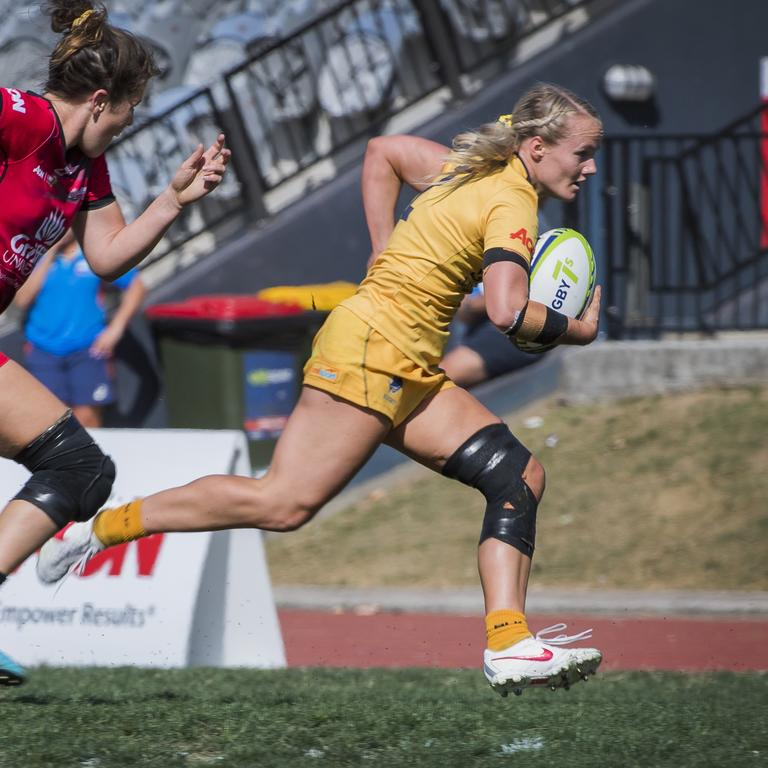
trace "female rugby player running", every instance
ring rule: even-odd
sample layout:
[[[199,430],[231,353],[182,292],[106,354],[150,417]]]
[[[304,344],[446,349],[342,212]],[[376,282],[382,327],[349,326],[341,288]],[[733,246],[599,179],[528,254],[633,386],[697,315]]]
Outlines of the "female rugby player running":
[[[528,298],[528,270],[537,233],[537,204],[545,195],[572,201],[585,179],[596,171],[594,156],[601,138],[601,124],[592,106],[562,88],[541,84],[522,96],[511,116],[455,138],[447,162],[451,172],[428,183],[393,230],[392,217],[401,177],[413,181],[427,174],[435,175],[445,159],[443,147],[408,136],[370,142],[363,175],[365,207],[375,250],[383,247],[357,292],[332,312],[315,339],[300,398],[279,441],[269,471],[262,479],[212,475],[99,514],[92,523],[71,527],[62,541],[50,540],[41,552],[37,570],[44,582],[58,581],[74,563],[107,546],[162,531],[188,531],[246,527],[285,532],[302,526],[345,485],[380,443],[387,443],[434,470],[478,488],[487,499],[479,546],[479,569],[485,598],[488,645],[483,665],[490,684],[502,694],[538,683],[564,687],[594,671],[602,659],[597,649],[559,647],[574,638],[560,636],[546,642],[530,633],[523,613],[534,545],[536,509],[544,489],[544,470],[501,421],[469,393],[453,384],[439,367],[450,321],[463,297],[482,278],[490,319],[506,336],[545,343],[589,344],[597,334],[600,289],[582,320],[569,318]]]
[[[183,162],[170,184],[133,223],[127,225],[111,190],[104,153],[112,139],[132,123],[133,109],[141,99],[147,83],[157,72],[149,49],[131,34],[108,23],[105,9],[86,0],[51,0],[46,4],[54,32],[64,34],[51,56],[44,96],[11,88],[0,88],[0,311],[5,310],[42,255],[72,226],[94,273],[106,279],[114,279],[144,259],[184,208],[219,185],[230,155],[222,134],[206,152],[201,145]],[[25,466],[33,474],[0,515],[0,584],[31,553],[67,523],[92,517],[109,496],[116,469],[63,404],[20,366],[0,353],[0,454]],[[0,652],[0,684],[18,684],[25,678],[22,668]]]

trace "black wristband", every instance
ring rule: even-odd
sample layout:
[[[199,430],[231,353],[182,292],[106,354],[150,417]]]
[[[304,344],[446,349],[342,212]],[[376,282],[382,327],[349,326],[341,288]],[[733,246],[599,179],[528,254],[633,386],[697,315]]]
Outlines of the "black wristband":
[[[568,331],[568,317],[565,315],[547,306],[546,309],[546,318],[544,326],[535,341],[536,343],[545,344],[550,344],[555,342]]]

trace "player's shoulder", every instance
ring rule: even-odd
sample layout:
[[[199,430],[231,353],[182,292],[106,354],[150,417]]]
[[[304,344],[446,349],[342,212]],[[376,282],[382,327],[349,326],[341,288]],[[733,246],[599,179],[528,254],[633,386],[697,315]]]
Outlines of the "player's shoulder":
[[[0,87],[0,114],[4,121],[16,120],[21,126],[27,122],[43,120],[48,125],[56,119],[52,116],[50,103],[46,98],[30,91],[26,91],[10,87]]]
[[[520,206],[538,208],[538,197],[534,188],[525,176],[509,166],[503,170],[486,178],[485,191],[484,197],[487,205],[492,207],[499,204],[509,204]]]
[[[5,152],[11,159],[23,157],[35,149],[56,130],[56,119],[47,100],[36,94],[10,87],[1,87],[0,92],[0,134]]]

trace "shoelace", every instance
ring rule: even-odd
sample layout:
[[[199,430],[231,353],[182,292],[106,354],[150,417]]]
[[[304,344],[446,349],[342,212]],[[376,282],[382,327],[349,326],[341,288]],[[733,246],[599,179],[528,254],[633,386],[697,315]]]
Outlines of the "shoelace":
[[[69,569],[63,577],[59,581],[54,592],[54,596],[56,596],[63,585],[73,574],[78,576],[82,575],[89,560],[101,550],[93,546],[89,546],[84,553]]]
[[[80,559],[75,562],[70,569],[70,573],[73,573],[79,576],[83,573],[90,559],[101,550],[93,546],[89,546]]]
[[[536,633],[535,638],[537,641],[551,645],[564,645],[591,638],[592,634],[592,628],[583,631],[574,635],[570,635],[560,634],[550,638],[544,636],[558,632],[563,632],[568,626],[564,623],[558,623],[542,629]]]

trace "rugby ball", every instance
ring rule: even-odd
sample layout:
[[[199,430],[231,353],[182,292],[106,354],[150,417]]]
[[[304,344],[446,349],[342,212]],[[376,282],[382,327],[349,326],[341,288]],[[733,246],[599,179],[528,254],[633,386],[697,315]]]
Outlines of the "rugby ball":
[[[592,250],[586,239],[577,231],[567,228],[555,228],[547,231],[540,235],[536,243],[531,263],[529,282],[529,299],[542,303],[570,317],[580,318],[588,305],[595,283],[595,262]],[[531,353],[541,353],[555,346],[515,340],[516,346],[523,351]]]

